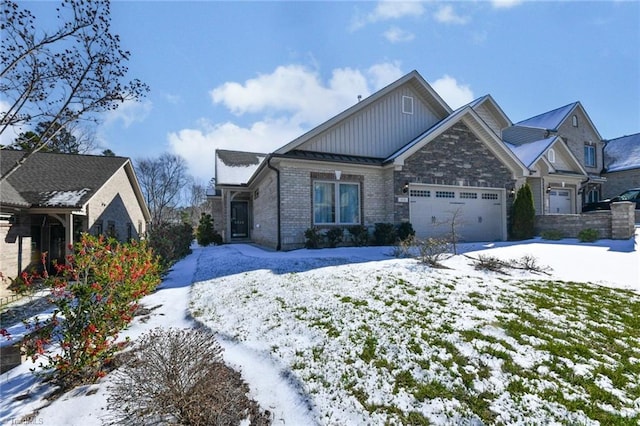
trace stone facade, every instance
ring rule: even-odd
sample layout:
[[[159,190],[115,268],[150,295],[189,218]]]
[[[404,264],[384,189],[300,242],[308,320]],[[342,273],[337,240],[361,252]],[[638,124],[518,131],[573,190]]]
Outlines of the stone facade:
[[[516,183],[511,172],[464,123],[457,123],[444,133],[427,144],[418,151],[405,160],[402,170],[394,172],[394,187],[393,191],[395,201],[402,193],[402,189],[406,182],[448,185],[502,188],[514,188]],[[398,223],[409,220],[409,203],[394,203],[394,222]],[[508,213],[511,206],[507,206]]]
[[[560,126],[558,130],[558,135],[562,137],[569,149],[589,174],[599,175],[604,166],[603,151],[604,144],[600,137],[595,133],[593,128],[589,123],[588,117],[586,116],[581,108],[577,108],[572,115],[575,115],[577,120],[577,126],[574,126],[574,122],[572,117],[567,118]],[[585,156],[584,149],[586,143],[594,146],[595,150],[596,161],[595,166],[590,166],[585,163]]]
[[[612,210],[595,211],[581,214],[563,215],[554,215],[536,216],[536,233],[539,235],[545,231],[560,231],[565,237],[572,238],[576,238],[581,230],[588,229],[598,230],[599,238],[606,239],[627,239],[633,237],[635,230],[635,216],[633,203],[627,202],[612,203]]]
[[[629,189],[640,187],[640,168],[608,173],[603,175],[607,180],[603,186],[602,198],[605,199],[614,197]]]

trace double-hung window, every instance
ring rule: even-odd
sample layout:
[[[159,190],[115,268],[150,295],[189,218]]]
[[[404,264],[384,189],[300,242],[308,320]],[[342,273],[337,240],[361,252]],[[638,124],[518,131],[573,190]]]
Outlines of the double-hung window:
[[[584,156],[585,166],[590,167],[596,167],[596,150],[595,145],[589,144],[585,144],[584,147]]]
[[[358,183],[331,182],[317,181],[313,185],[313,206],[314,224],[318,225],[329,224],[360,224],[360,189]]]

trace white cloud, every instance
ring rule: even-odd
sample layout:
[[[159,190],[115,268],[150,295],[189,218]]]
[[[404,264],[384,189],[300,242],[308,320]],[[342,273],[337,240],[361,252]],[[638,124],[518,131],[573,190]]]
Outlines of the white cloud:
[[[367,73],[372,84],[373,91],[379,90],[403,76],[404,72],[401,70],[399,62],[395,62],[391,63],[387,62],[371,66],[367,71]]]
[[[168,140],[172,151],[187,160],[191,174],[202,180],[209,180],[213,175],[214,149],[226,149],[268,153],[284,145],[310,129],[356,103],[358,94],[364,97],[398,79],[402,74],[398,63],[379,63],[363,71],[350,68],[335,68],[325,83],[317,72],[299,65],[280,66],[269,74],[263,74],[243,82],[227,82],[209,91],[212,101],[225,107],[238,116],[253,114],[259,116],[250,125],[242,126],[232,122],[214,123],[203,120],[194,129],[184,129],[168,134]]]
[[[393,43],[406,42],[411,41],[416,37],[413,33],[403,30],[397,27],[392,27],[383,33],[384,37],[390,42]]]
[[[284,119],[258,121],[247,127],[242,127],[230,122],[221,123],[213,125],[205,122],[200,123],[200,127],[196,129],[185,129],[168,134],[168,141],[172,152],[185,158],[189,167],[190,174],[199,179],[206,181],[210,180],[214,175],[213,169],[215,149],[223,149],[269,153],[292,140],[303,133],[305,129],[298,127],[289,120]]]
[[[430,84],[433,88],[445,101],[453,110],[472,101],[474,98],[473,92],[468,85],[459,84],[456,79],[448,75],[444,75],[444,76]]]
[[[356,30],[363,27],[368,24],[383,21],[397,19],[409,16],[421,16],[424,12],[424,6],[422,2],[416,1],[406,1],[384,0],[378,2],[374,10],[365,16],[356,16],[352,21],[351,30]]]
[[[520,5],[522,2],[522,0],[492,0],[491,2],[493,7],[496,8],[500,8],[504,9],[514,7]]]
[[[417,1],[403,1],[387,0],[385,1],[380,1],[376,6],[373,12],[369,15],[372,22],[383,20],[396,19],[407,16],[420,16],[424,11],[424,7],[422,3]]]
[[[132,100],[128,100],[120,104],[118,108],[114,110],[110,110],[104,113],[104,126],[110,126],[119,121],[122,122],[123,126],[127,128],[136,122],[143,122],[149,114],[153,108],[153,103],[149,100],[139,102]]]
[[[367,80],[361,72],[348,68],[334,70],[331,78],[326,85],[322,83],[319,74],[300,65],[279,66],[273,73],[260,75],[243,83],[228,82],[214,89],[210,93],[213,102],[223,104],[234,114],[241,115],[248,113],[261,113],[270,116],[285,113],[293,114],[298,124],[315,124],[355,102],[357,95],[368,95]]]
[[[456,13],[451,5],[445,5],[440,7],[434,16],[437,21],[442,23],[463,25],[469,22],[470,18],[465,16],[461,16]]]

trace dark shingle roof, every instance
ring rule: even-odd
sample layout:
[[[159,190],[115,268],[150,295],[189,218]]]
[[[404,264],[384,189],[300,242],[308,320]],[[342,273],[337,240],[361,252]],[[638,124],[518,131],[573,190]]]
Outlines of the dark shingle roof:
[[[16,207],[29,207],[30,205],[16,190],[7,180],[0,182],[0,204],[7,206]]]
[[[299,150],[293,150],[281,156],[289,158],[304,159],[322,161],[357,164],[376,165],[381,165],[383,160],[383,159],[367,157],[330,153]]]
[[[220,149],[216,151],[217,157],[222,161],[224,165],[234,167],[238,167],[255,166],[259,165],[263,158],[267,156],[267,154],[256,153],[240,151],[222,150]]]
[[[121,168],[127,163],[128,159],[124,157],[101,156],[49,153],[35,153],[6,180],[9,185],[4,184],[0,185],[0,202],[9,204],[15,197],[12,187],[28,205],[34,207],[65,207],[76,208],[81,207]],[[24,151],[0,150],[0,171],[3,175],[24,155]]]

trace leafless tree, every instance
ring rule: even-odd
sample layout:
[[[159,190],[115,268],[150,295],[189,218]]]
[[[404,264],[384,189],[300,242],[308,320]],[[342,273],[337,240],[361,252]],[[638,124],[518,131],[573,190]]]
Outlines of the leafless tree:
[[[129,69],[123,64],[130,59],[130,53],[121,48],[119,36],[111,33],[110,0],[64,0],[56,10],[60,25],[57,29],[48,32],[37,25],[35,16],[20,3],[8,0],[1,0],[0,29],[2,33],[2,46],[0,50],[0,93],[8,105],[5,111],[0,112],[0,135],[13,127],[27,127],[43,122],[50,123],[49,127],[39,134],[40,142],[27,152],[0,180],[9,176],[34,153],[46,146],[58,133],[54,130],[69,128],[80,120],[95,123],[99,121],[100,113],[115,109],[125,101],[141,99],[148,91],[148,86],[136,79],[125,84],[121,83]]]
[[[152,224],[159,224],[168,221],[169,215],[180,202],[184,187],[191,181],[187,171],[186,161],[181,157],[173,154],[165,153],[154,159],[142,159],[137,161],[135,167],[137,176],[151,214],[152,220]]]
[[[188,188],[188,194],[187,194],[189,217],[191,223],[195,226],[199,221],[202,213],[210,213],[210,209],[208,203],[206,195],[206,186],[200,182],[193,180]]]

